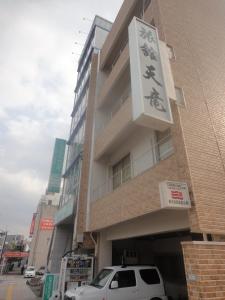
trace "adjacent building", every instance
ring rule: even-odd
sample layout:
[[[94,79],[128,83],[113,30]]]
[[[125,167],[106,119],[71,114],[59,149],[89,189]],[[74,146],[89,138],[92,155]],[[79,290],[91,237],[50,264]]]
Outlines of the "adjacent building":
[[[36,270],[42,266],[47,266],[49,255],[49,250],[51,247],[54,229],[54,217],[58,207],[60,198],[61,180],[63,169],[65,151],[66,141],[62,139],[56,138],[54,148],[49,178],[47,189],[45,194],[41,198],[39,202],[37,207],[37,211],[33,215],[30,230],[30,237],[32,238],[30,247],[30,251],[29,255],[28,264],[36,267]]]
[[[77,83],[75,89],[75,96],[73,109],[71,115],[71,124],[69,136],[67,143],[67,154],[65,170],[63,174],[63,187],[60,200],[59,208],[55,215],[55,222],[56,226],[49,261],[49,269],[53,272],[59,272],[60,264],[62,256],[65,252],[75,249],[86,240],[92,246],[89,248],[93,249],[93,242],[85,236],[77,230],[77,224],[80,224],[80,219],[86,211],[85,203],[89,178],[89,168],[92,130],[93,126],[93,119],[94,105],[98,64],[98,54],[107,35],[111,28],[111,23],[103,18],[96,16],[93,22],[80,57],[78,65],[78,70]]]
[[[56,138],[55,143],[52,160],[50,173],[47,190],[47,194],[54,193],[58,193],[60,192],[61,182],[62,173],[63,171],[64,159],[66,144],[66,140],[62,139]]]
[[[79,183],[83,182],[83,190],[79,189],[79,199],[75,216],[77,245],[85,249],[85,236],[93,239],[98,268],[108,265],[122,263],[155,264],[160,268],[165,284],[167,294],[175,299],[224,299],[225,269],[225,150],[224,102],[225,88],[225,60],[222,54],[225,50],[224,30],[225,24],[225,2],[221,0],[190,0],[186,1],[176,0],[125,0],[100,52],[92,57],[91,71],[97,65],[92,87],[90,80],[88,100],[92,97],[92,104],[87,104],[93,112],[94,125],[87,135],[88,148],[91,142],[91,149],[86,158],[83,153],[82,167],[86,164],[85,179]],[[72,116],[75,116],[80,99],[77,95]],[[72,124],[69,145],[75,136]],[[81,146],[78,140],[74,145],[74,151]],[[77,188],[74,180],[71,189]],[[96,92],[90,93],[91,87]]]

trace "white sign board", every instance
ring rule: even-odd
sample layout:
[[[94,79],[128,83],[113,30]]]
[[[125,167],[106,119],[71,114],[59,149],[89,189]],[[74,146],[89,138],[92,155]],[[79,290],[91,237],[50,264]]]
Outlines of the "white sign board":
[[[186,183],[185,182],[169,181],[164,181],[159,183],[159,184],[161,206],[163,208],[165,208],[186,209],[191,208],[191,204],[189,194],[188,187]]]
[[[142,125],[158,130],[165,130],[173,123],[169,99],[166,90],[164,77],[162,67],[161,56],[159,48],[159,42],[157,30],[156,28],[135,17],[134,18],[129,26],[129,40],[130,62],[131,79],[132,99],[133,120]]]

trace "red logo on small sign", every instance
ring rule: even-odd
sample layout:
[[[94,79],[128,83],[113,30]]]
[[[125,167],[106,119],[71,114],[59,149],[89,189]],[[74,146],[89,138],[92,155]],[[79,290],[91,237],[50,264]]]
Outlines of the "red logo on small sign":
[[[182,192],[178,191],[174,191],[176,190],[172,191],[171,192],[171,197],[174,199],[183,200],[183,196]]]

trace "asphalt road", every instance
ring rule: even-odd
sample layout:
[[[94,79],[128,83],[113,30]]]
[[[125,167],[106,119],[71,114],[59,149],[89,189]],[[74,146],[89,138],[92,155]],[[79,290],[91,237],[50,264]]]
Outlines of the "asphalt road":
[[[20,275],[2,275],[4,276],[0,276],[0,300],[39,300],[42,298],[37,298],[26,284],[26,279],[22,278],[24,277]]]

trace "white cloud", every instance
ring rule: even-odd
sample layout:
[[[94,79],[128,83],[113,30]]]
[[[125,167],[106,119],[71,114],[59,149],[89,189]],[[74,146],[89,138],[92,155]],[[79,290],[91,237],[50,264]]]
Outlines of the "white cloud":
[[[101,15],[106,18],[113,20],[123,0],[115,0],[110,2],[103,0],[8,0],[0,2],[0,34],[1,38],[0,55],[0,164],[0,197],[1,201],[0,226],[6,225],[10,232],[27,234],[32,214],[47,184],[54,141],[55,137],[67,138],[70,124],[70,113],[72,109],[78,57],[71,52],[80,53],[82,47],[73,43],[84,44],[86,36],[77,31],[88,32],[92,22],[83,21],[83,17],[92,20],[95,14]]]
[[[15,172],[10,172],[6,169],[0,168],[0,181],[5,183],[5,185],[10,186],[14,186],[14,188],[18,189],[23,193],[28,193],[32,196],[36,196],[35,197],[40,195],[40,190],[43,191],[45,187],[45,181],[41,180],[40,179],[37,175],[35,171],[31,172],[27,170],[23,170]]]

